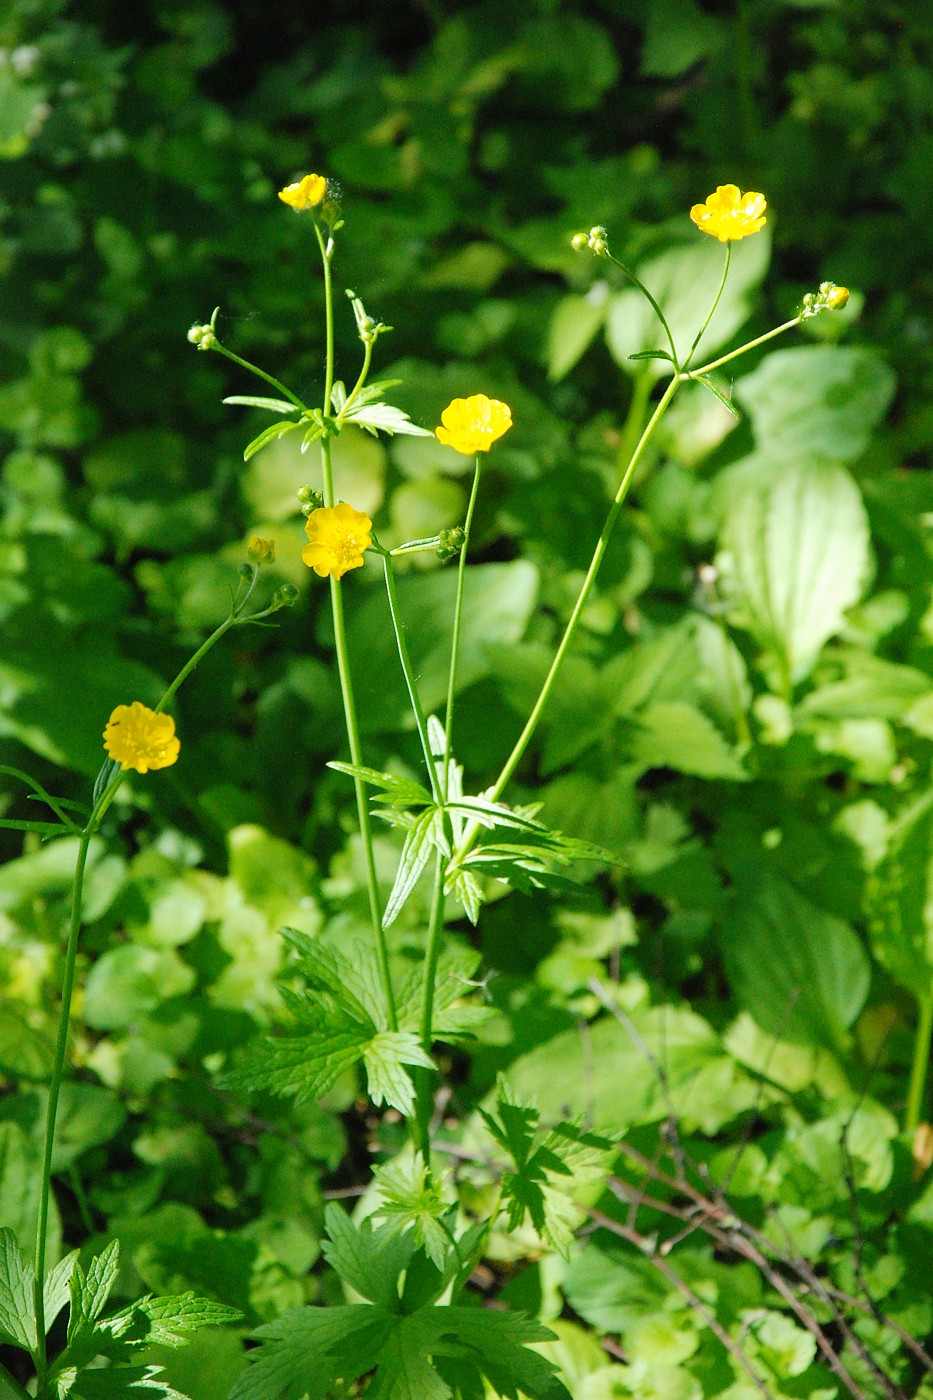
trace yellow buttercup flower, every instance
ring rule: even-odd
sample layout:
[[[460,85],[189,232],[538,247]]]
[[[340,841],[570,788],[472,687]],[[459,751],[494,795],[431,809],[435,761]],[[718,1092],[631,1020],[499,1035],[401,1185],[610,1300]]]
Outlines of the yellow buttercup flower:
[[[512,426],[511,409],[504,403],[480,394],[464,399],[454,399],[441,414],[442,424],[436,430],[436,436],[443,443],[466,455],[485,451]]]
[[[143,774],[152,769],[161,769],[174,764],[179,756],[180,742],[175,733],[175,723],[171,716],[156,712],[138,701],[128,705],[119,705],[112,712],[103,735],[105,747],[110,758],[120,763],[124,771],[131,768]]]
[[[764,195],[756,192],[742,193],[735,184],[721,185],[709,196],[704,204],[695,204],[690,211],[690,217],[701,230],[723,242],[739,240],[760,230],[766,222],[765,213],[767,205]]]
[[[326,178],[316,174],[309,174],[299,181],[287,186],[277,194],[279,198],[298,212],[315,208],[321,204],[325,197],[327,186]]]
[[[341,502],[332,508],[322,507],[313,511],[306,521],[305,528],[309,541],[302,551],[302,561],[322,578],[330,574],[339,581],[347,571],[363,564],[363,552],[372,545],[371,533],[372,521],[366,514],[355,510],[348,503]]]

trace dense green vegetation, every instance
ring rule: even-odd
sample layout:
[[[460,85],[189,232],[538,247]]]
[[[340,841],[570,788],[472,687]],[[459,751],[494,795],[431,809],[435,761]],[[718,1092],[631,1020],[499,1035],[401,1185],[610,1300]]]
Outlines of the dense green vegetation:
[[[74,1350],[55,1396],[328,1397],[560,1396],[583,1400],[933,1394],[933,1189],[926,1071],[933,1018],[933,563],[930,556],[933,346],[933,15],[909,0],[514,0],[513,4],[409,4],[10,0],[0,16],[0,508],[0,761],[69,803],[87,804],[114,705],[151,704],[227,611],[250,535],[276,540],[252,605],[292,584],[297,606],[221,639],[177,694],[180,762],[122,785],[90,850],[71,1042],[53,1162],[48,1263],[82,1250],[49,1351]],[[651,441],[541,725],[505,797],[613,858],[572,865],[579,889],[491,887],[476,928],[451,898],[437,1000],[471,1037],[438,1046],[441,1082],[433,1133],[443,1185],[419,1175],[403,1118],[408,1072],[381,1096],[353,1060],[323,1091],[310,1051],[290,1097],[261,1081],[291,994],[328,1008],[337,982],[367,1002],[360,948],[373,942],[352,782],[326,763],[348,757],[327,584],[308,572],[297,488],[321,485],[321,463],[293,433],[242,459],[269,414],[222,399],[265,392],[247,372],[185,340],[214,310],[224,346],[320,404],[326,369],[320,260],[309,220],[283,207],[275,191],[310,170],[340,182],[344,220],[335,261],[337,374],[352,384],[361,356],[347,288],[393,330],[377,343],[375,375],[414,423],[432,431],[451,398],[482,392],[509,403],[515,423],[485,467],[467,567],[455,747],[473,794],[493,784],[540,689],[620,478],[670,367],[631,355],[665,343],[650,311],[619,269],[569,244],[597,223],[658,299],[681,346],[699,329],[720,279],[722,250],[689,222],[688,208],[727,180],[768,195],[767,228],[736,247],[725,293],[701,347],[707,361],[785,322],[824,278],[851,288],[850,302],[725,366],[708,388],[687,383]],[[37,1228],[44,1130],[78,837],[15,829],[50,814],[7,772],[0,804],[0,1227],[0,1399],[30,1394],[32,1341],[17,1330]],[[388,548],[464,521],[473,464],[433,439],[345,429],[333,445],[338,494],[371,515]],[[376,558],[342,586],[366,765],[426,781]],[[400,606],[425,711],[443,714],[456,565],[426,554],[398,560]],[[396,985],[418,981],[431,903],[430,868],[387,931]],[[491,1212],[506,1168],[513,1204],[462,1281],[448,1243]],[[388,897],[405,832],[377,822],[375,866]],[[384,1224],[365,1223],[381,1170]],[[443,1358],[404,1375],[404,1355]],[[434,1306],[453,1279],[457,1308]],[[262,1360],[245,1360],[264,1325]]]

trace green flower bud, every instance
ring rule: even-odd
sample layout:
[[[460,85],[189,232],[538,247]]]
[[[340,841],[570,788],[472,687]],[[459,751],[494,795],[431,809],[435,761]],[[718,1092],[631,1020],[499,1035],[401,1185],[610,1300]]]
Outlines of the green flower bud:
[[[298,589],[294,586],[290,584],[284,584],[278,588],[273,596],[272,603],[272,608],[279,608],[292,607],[297,601],[299,596]]]
[[[195,323],[189,330],[187,334],[188,341],[196,346],[199,351],[207,351],[213,348],[216,343],[216,337],[211,324],[201,324]]]

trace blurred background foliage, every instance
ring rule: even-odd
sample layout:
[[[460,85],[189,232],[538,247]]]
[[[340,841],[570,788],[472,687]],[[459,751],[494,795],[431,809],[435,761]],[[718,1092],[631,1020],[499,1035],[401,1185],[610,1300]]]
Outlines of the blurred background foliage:
[[[396,1148],[398,1127],[369,1115],[349,1080],[320,1108],[243,1104],[210,1079],[271,1014],[283,922],[341,942],[364,929],[349,784],[323,765],[344,750],[324,591],[303,567],[296,489],[318,470],[286,437],[243,465],[242,448],[267,420],[220,400],[253,390],[247,375],[184,340],[219,302],[222,339],[314,400],[323,385],[323,330],[314,240],[274,192],[310,169],[340,181],[345,201],[336,277],[394,329],[376,371],[415,420],[431,429],[450,397],[482,391],[511,404],[516,427],[491,456],[475,532],[457,740],[475,789],[494,778],[542,678],[659,370],[627,356],[657,341],[625,280],[568,244],[575,230],[606,224],[615,254],[639,268],[683,336],[700,321],[720,271],[717,245],[697,238],[686,211],[725,180],[767,193],[768,231],[737,248],[731,285],[703,349],[729,348],[790,316],[825,276],[853,288],[848,308],[735,365],[718,383],[742,420],[696,386],[682,393],[640,476],[573,653],[512,795],[538,798],[554,824],[614,848],[626,865],[570,904],[514,897],[489,906],[479,932],[495,1015],[473,1050],[453,1062],[452,1118],[464,1118],[504,1067],[555,1116],[573,1109],[644,1133],[665,1114],[653,1077],[588,989],[611,966],[626,1013],[679,1017],[672,1085],[697,1153],[753,1112],[768,1128],[747,1175],[749,1209],[776,1210],[804,1252],[851,1254],[849,1179],[833,1156],[842,1109],[866,1091],[875,1116],[854,1179],[890,1297],[920,1336],[932,1319],[928,1284],[916,1292],[933,1206],[911,1179],[909,1136],[899,1135],[917,1011],[933,994],[928,787],[933,721],[929,447],[933,441],[933,15],[906,0],[522,0],[501,4],[166,0],[7,0],[0,19],[0,446],[0,759],[79,801],[101,760],[100,730],[116,702],[151,702],[223,610],[249,534],[274,536],[279,556],[268,580],[298,584],[301,603],[275,630],[244,632],[212,653],[177,699],[183,761],[157,778],[128,785],[92,868],[75,1059],[56,1171],[66,1239],[116,1234],[125,1246],[124,1290],[208,1290],[258,1319],[334,1289],[317,1261],[322,1184],[359,1182],[372,1152]],[[39,1123],[55,1013],[70,850],[0,832],[0,1074],[0,1194],[28,1247]],[[391,544],[459,521],[468,462],[433,441],[347,435],[337,445],[338,493],[372,514]],[[418,767],[375,567],[346,579],[368,763]],[[644,1278],[591,1246],[566,1286],[577,1315],[679,1374],[664,1394],[693,1397],[695,1339],[665,1347],[644,1340]],[[452,575],[434,562],[411,564],[402,597],[427,706],[441,703]],[[240,1364],[240,1342],[218,1333],[172,1364],[195,1400],[224,1396]],[[545,1263],[513,1295],[548,1318],[562,1306]],[[769,1365],[808,1395],[826,1375],[805,1348]],[[419,957],[423,903],[414,900],[392,933],[399,960]],[[340,373],[355,378],[359,349],[349,308],[337,307]],[[643,1300],[628,1311],[596,1296],[601,1267],[612,1295]],[[34,815],[12,785],[0,814]],[[385,836],[378,852],[388,882],[395,845]],[[887,1225],[912,1213],[893,1250]],[[452,938],[473,937],[452,910]]]

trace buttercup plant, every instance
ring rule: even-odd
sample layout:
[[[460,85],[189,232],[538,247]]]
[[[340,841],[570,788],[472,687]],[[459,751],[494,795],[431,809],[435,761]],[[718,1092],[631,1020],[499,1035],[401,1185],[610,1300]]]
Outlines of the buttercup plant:
[[[294,930],[284,930],[294,954],[283,995],[288,1022],[233,1060],[221,1087],[294,1096],[299,1103],[323,1097],[342,1074],[361,1065],[372,1104],[392,1109],[408,1126],[409,1146],[374,1172],[369,1216],[354,1224],[336,1203],[327,1207],[325,1258],[359,1300],[334,1308],[304,1307],[258,1330],[261,1341],[231,1393],[231,1400],[360,1393],[384,1400],[503,1395],[568,1400],[553,1363],[531,1347],[554,1334],[522,1313],[475,1309],[460,1298],[495,1231],[516,1232],[530,1224],[546,1244],[565,1254],[584,1215],[579,1187],[606,1176],[615,1144],[575,1122],[540,1128],[538,1114],[500,1080],[494,1104],[480,1111],[490,1146],[482,1162],[494,1182],[469,1221],[448,1192],[436,1144],[437,1044],[456,1044],[483,1020],[475,955],[444,944],[449,905],[476,924],[492,887],[566,889],[579,862],[615,863],[611,852],[543,824],[536,805],[509,805],[504,796],[538,726],[593,590],[637,469],[680,387],[696,380],[732,411],[711,373],[814,316],[844,307],[849,292],[829,281],[807,295],[794,318],[696,368],[693,361],[727,284],[733,243],[757,234],[767,221],[765,196],[724,184],[689,213],[698,230],[726,245],[719,289],[689,345],[679,345],[652,290],[612,254],[606,228],[574,234],[572,245],[616,266],[639,289],[657,315],[666,346],[633,355],[667,362],[671,375],[630,448],[568,620],[523,728],[490,788],[471,793],[455,751],[459,656],[471,537],[485,460],[514,425],[510,406],[479,391],[451,400],[434,429],[420,426],[384,398],[391,385],[370,380],[374,347],[391,328],[373,318],[353,290],[347,293],[363,354],[350,389],[335,374],[333,265],[343,224],[337,188],[324,175],[307,174],[279,191],[279,199],[305,220],[321,262],[325,340],[324,379],[320,401],[310,405],[279,379],[222,344],[217,313],[187,333],[198,352],[216,352],[273,388],[276,397],[235,394],[224,401],[273,413],[276,419],[243,450],[247,461],[276,439],[299,432],[302,453],[315,445],[321,458],[322,492],[303,486],[298,494],[307,540],[301,560],[328,588],[349,760],[329,764],[354,782],[371,934],[369,946],[338,947]],[[145,774],[175,765],[184,750],[167,706],[200,659],[233,627],[260,622],[295,600],[296,589],[285,584],[266,609],[246,612],[260,567],[275,559],[275,542],[252,535],[230,614],[186,663],[154,709],[129,698],[112,711],[103,734],[106,753],[88,811],[76,812],[18,770],[0,770],[24,781],[51,810],[54,822],[0,822],[47,837],[67,835],[78,840],[59,1023],[46,1120],[34,1269],[19,1256],[10,1231],[0,1233],[0,1322],[7,1340],[33,1356],[36,1377],[31,1392],[0,1370],[0,1392],[43,1400],[102,1395],[82,1388],[82,1373],[103,1357],[119,1364],[152,1343],[178,1344],[197,1327],[236,1320],[235,1310],[194,1297],[145,1298],[119,1313],[103,1315],[119,1267],[116,1244],[82,1268],[75,1252],[46,1274],[49,1207],[59,1099],[67,1056],[85,874],[90,848],[128,772]],[[466,516],[431,536],[386,548],[367,514],[339,496],[332,443],[348,425],[375,434],[429,436],[475,461]],[[425,768],[419,779],[367,767],[358,717],[346,623],[344,590],[377,557],[382,563],[387,607]],[[408,644],[394,561],[420,551],[457,563],[443,716],[426,714]],[[402,969],[392,961],[387,933],[428,871],[433,883],[420,967]],[[372,817],[402,832],[401,855],[387,899],[377,879]],[[66,1346],[50,1359],[46,1338],[60,1310],[71,1301]],[[130,1379],[170,1400],[176,1395],[144,1361]]]
[[[154,1344],[180,1346],[198,1328],[236,1320],[240,1315],[235,1309],[189,1294],[155,1299],[148,1295],[118,1312],[104,1312],[119,1269],[119,1248],[115,1241],[83,1270],[75,1249],[46,1273],[52,1174],[60,1098],[68,1051],[77,956],[83,916],[84,883],[91,846],[129,771],[143,775],[175,765],[182,748],[173,717],[165,711],[181,686],[212,648],[233,628],[260,622],[293,603],[298,592],[285,586],[277,592],[269,606],[253,612],[246,611],[262,564],[274,558],[274,542],[252,537],[227,616],[183,666],[153,709],[138,700],[114,707],[102,735],[107,756],[96,778],[89,810],[56,798],[25,772],[1,765],[0,772],[25,784],[51,811],[55,821],[25,821],[3,818],[1,827],[33,832],[45,839],[68,836],[77,841],[59,1018],[46,1112],[34,1266],[20,1254],[13,1231],[0,1227],[0,1339],[30,1354],[35,1368],[34,1388],[27,1393],[0,1365],[0,1395],[55,1400],[69,1392],[84,1396],[82,1374],[102,1356],[124,1371],[113,1387],[138,1384],[170,1400],[178,1394],[159,1380],[162,1367],[130,1364]],[[66,1343],[54,1358],[49,1355],[48,1335],[65,1303],[71,1303]]]
[[[494,1112],[483,1114],[493,1141],[509,1165],[486,1215],[466,1227],[444,1192],[432,1141],[437,1042],[456,1042],[485,1012],[468,997],[477,960],[443,947],[447,901],[454,898],[475,924],[492,880],[521,890],[567,886],[567,867],[583,860],[613,862],[609,852],[541,824],[535,807],[509,807],[503,796],[533,737],[593,589],[613,532],[644,454],[680,387],[695,379],[731,408],[709,376],[717,369],[820,312],[844,306],[846,290],[824,282],[790,321],[697,368],[692,362],[727,284],[733,243],[758,233],[767,221],[765,196],[725,184],[689,212],[698,229],[726,245],[720,288],[689,346],[677,346],[663,309],[640,279],[613,256],[603,227],[573,236],[572,245],[613,263],[639,288],[657,315],[667,346],[635,357],[667,360],[672,373],[627,459],[568,622],[526,722],[492,787],[470,796],[453,749],[459,649],[470,537],[485,457],[513,426],[510,406],[479,392],[450,402],[435,430],[438,441],[476,460],[466,518],[433,537],[385,549],[366,514],[336,496],[332,442],[351,423],[371,433],[428,434],[384,398],[387,385],[369,381],[374,343],[387,328],[369,316],[356,293],[348,292],[363,350],[362,365],[349,393],[335,374],[333,270],[337,236],[343,227],[335,192],[322,175],[307,175],[280,191],[279,198],[307,219],[321,258],[326,353],[322,399],[310,406],[266,370],[244,361],[220,343],[214,318],[190,334],[198,348],[216,350],[278,389],[280,399],[234,395],[225,402],[261,408],[279,415],[244,451],[245,460],[281,435],[302,430],[302,450],[319,443],[323,488],[320,498],[307,486],[299,494],[308,540],[301,557],[314,574],[327,578],[350,761],[330,763],[354,781],[373,939],[370,949],[339,950],[289,931],[305,991],[289,993],[290,1022],[245,1055],[224,1081],[229,1087],[319,1098],[355,1062],[363,1065],[372,1102],[393,1108],[410,1123],[411,1149],[375,1174],[375,1215],[356,1227],[337,1206],[328,1207],[325,1254],[344,1282],[366,1298],[329,1317],[313,1307],[260,1330],[262,1345],[232,1392],[236,1400],[270,1400],[304,1391],[313,1365],[318,1393],[373,1373],[368,1394],[396,1395],[402,1359],[413,1350],[419,1381],[405,1395],[480,1395],[484,1378],[502,1391],[555,1400],[566,1392],[544,1360],[526,1347],[547,1332],[520,1314],[477,1313],[457,1305],[459,1293],[497,1226],[517,1230],[527,1219],[558,1250],[565,1249],[582,1214],[572,1199],[579,1182],[605,1170],[613,1144],[567,1123],[539,1143],[535,1110],[516,1103],[503,1082]],[[369,553],[382,558],[389,613],[424,763],[422,782],[371,769],[363,759],[342,595]],[[458,560],[444,720],[425,714],[409,652],[394,570],[395,556],[427,550]],[[430,865],[433,885],[421,970],[401,979],[391,961],[386,933]],[[393,886],[384,902],[377,882],[371,816],[402,829],[404,840]],[[354,1261],[364,1256],[372,1266],[365,1278]]]

